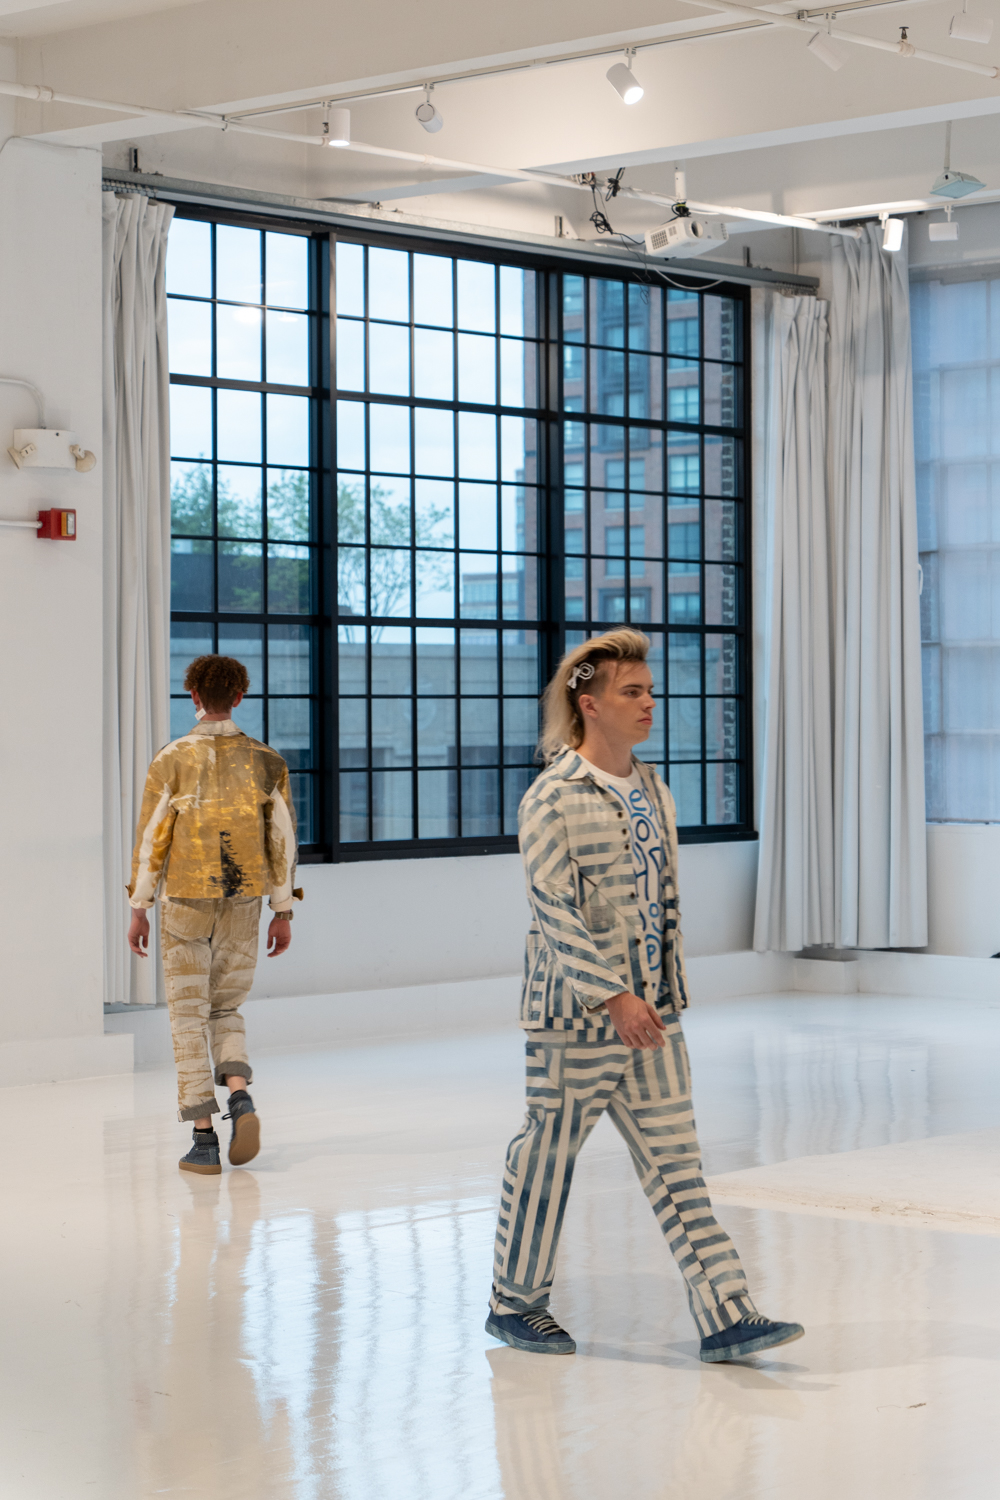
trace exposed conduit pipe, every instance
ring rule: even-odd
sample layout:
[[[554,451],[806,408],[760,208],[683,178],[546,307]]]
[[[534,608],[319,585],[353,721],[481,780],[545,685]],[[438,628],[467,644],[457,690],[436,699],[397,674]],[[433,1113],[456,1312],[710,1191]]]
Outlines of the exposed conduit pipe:
[[[39,388],[31,382],[18,377],[0,375],[0,384],[11,385],[21,387],[30,391],[36,402],[38,411],[40,428],[47,427],[44,398]]]
[[[917,48],[907,40],[892,41],[831,27],[827,34],[833,39],[957,69],[993,79],[1000,77],[1000,70],[995,66],[973,62]],[[822,29],[815,22],[735,3],[731,0],[683,0],[684,3],[750,20],[756,20],[774,26],[798,30],[812,35]]]
[[[54,102],[181,123],[191,128],[200,126],[312,146],[327,147],[326,137],[268,129],[210,113],[191,111],[169,111],[66,94],[46,86],[18,84],[0,80],[0,93],[37,102]],[[526,169],[489,166],[351,141],[337,149],[471,175],[481,175],[590,192],[590,185],[578,179]],[[830,234],[856,238],[858,231],[828,224],[821,224],[799,217],[689,202],[689,208],[738,221],[742,218],[787,227],[811,229]],[[672,208],[677,199],[626,187],[623,191],[630,197]],[[704,0],[715,5],[717,0]]]
[[[855,227],[842,228],[831,224],[821,224],[807,216],[785,215],[771,212],[702,203],[687,198],[683,200],[643,190],[638,190],[624,186],[619,189],[618,196],[633,198],[671,208],[681,201],[694,213],[703,213],[721,217],[727,220],[746,220],[779,226],[812,230],[819,229],[846,237],[857,239],[862,231]]]

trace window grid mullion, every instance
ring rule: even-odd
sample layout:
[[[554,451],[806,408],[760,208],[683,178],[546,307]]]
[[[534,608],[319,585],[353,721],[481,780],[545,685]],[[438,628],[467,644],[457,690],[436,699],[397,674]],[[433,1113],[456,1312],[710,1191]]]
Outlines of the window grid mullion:
[[[669,704],[672,690],[690,693],[690,668],[696,664],[689,653],[685,667],[683,652],[671,671],[669,643],[672,636],[687,636],[696,648],[700,683],[698,717],[700,722],[700,814],[703,829],[709,815],[734,816],[733,795],[738,796],[740,826],[735,832],[749,826],[749,717],[745,698],[749,677],[746,619],[749,605],[745,533],[748,519],[748,475],[744,472],[749,381],[744,359],[731,362],[736,370],[742,388],[742,427],[710,427],[705,421],[706,357],[723,351],[706,347],[706,294],[698,293],[697,316],[676,321],[694,326],[679,330],[673,322],[679,352],[689,359],[694,355],[691,340],[697,328],[701,334],[697,351],[698,422],[669,427],[668,336],[672,322],[666,289],[654,286],[651,295],[658,295],[659,355],[656,354],[655,337],[642,350],[638,369],[632,370],[633,335],[641,337],[642,318],[646,315],[636,301],[637,335],[631,320],[632,310],[629,287],[635,284],[628,272],[591,274],[590,268],[580,274],[583,297],[579,321],[582,324],[584,343],[572,345],[581,352],[579,389],[584,393],[584,410],[571,413],[563,411],[565,351],[569,346],[564,338],[562,286],[565,268],[537,264],[534,294],[536,325],[530,339],[522,340],[518,351],[534,360],[537,405],[531,409],[503,406],[502,290],[499,260],[489,261],[480,251],[469,258],[492,267],[492,307],[494,320],[491,364],[496,394],[492,405],[461,401],[459,335],[463,320],[474,330],[477,318],[459,315],[459,263],[464,251],[445,246],[438,247],[448,257],[453,309],[451,330],[452,399],[449,402],[416,397],[415,251],[407,245],[406,277],[410,304],[406,338],[409,364],[409,397],[382,395],[370,389],[371,316],[373,306],[372,249],[367,241],[358,243],[363,272],[363,317],[366,388],[361,392],[343,392],[345,399],[359,401],[365,430],[366,465],[363,476],[365,514],[363,528],[366,596],[362,604],[363,619],[353,622],[364,631],[364,658],[369,690],[365,694],[367,839],[354,846],[344,845],[339,824],[331,830],[334,848],[347,857],[370,857],[418,842],[428,849],[439,846],[468,847],[469,844],[503,845],[505,828],[514,811],[508,799],[515,794],[516,780],[507,781],[505,741],[510,737],[520,740],[517,719],[508,725],[508,687],[504,647],[508,626],[516,634],[529,629],[538,641],[541,663],[551,670],[555,657],[565,646],[565,630],[571,625],[585,634],[609,627],[596,616],[618,610],[621,617],[637,625],[651,625],[663,641],[663,756],[668,765],[670,756]],[[716,746],[712,766],[718,761],[719,782],[712,794],[709,793],[709,721],[707,698],[708,552],[706,487],[705,436],[719,435],[745,444],[736,458],[742,475],[740,510],[735,515],[739,536],[736,581],[736,620],[730,625],[720,626],[720,651],[736,653],[735,670],[740,674],[735,685],[728,682],[723,657],[718,664],[719,681],[712,684],[728,690],[718,697],[716,716],[723,740]],[[406,554],[409,557],[409,600],[406,619],[373,616],[371,592],[373,586],[372,551],[374,540],[372,511],[372,406],[403,406],[407,408],[411,457],[409,474],[409,536]],[[372,697],[374,660],[373,634],[383,624],[406,627],[410,642],[408,697],[410,751],[409,773],[399,767],[399,775],[409,774],[412,839],[376,840],[374,719]],[[455,839],[421,838],[420,729],[418,724],[417,632],[423,626],[453,629],[455,643],[454,719],[454,812],[457,824]],[[418,549],[416,491],[416,423],[414,414],[418,405],[448,412],[456,463],[450,482],[455,522],[453,545],[438,553],[451,558],[454,617],[417,618],[417,565]],[[521,540],[521,545],[535,547],[526,566],[534,569],[532,592],[538,604],[536,619],[515,621],[506,617],[503,455],[501,451],[500,418],[506,414],[535,422],[535,452],[525,456],[535,463],[534,473],[527,462],[521,472],[521,486],[533,481],[537,501],[532,527]],[[700,546],[695,557],[691,584],[697,579],[702,606],[698,625],[690,613],[695,601],[678,606],[678,621],[685,620],[684,627],[675,627],[669,619],[671,597],[681,600],[690,584],[677,581],[678,594],[670,596],[670,507],[666,447],[667,431],[676,431],[680,455],[690,448],[683,435],[696,439],[701,477],[697,495],[692,496],[697,514]],[[491,416],[498,463],[491,505],[496,524],[496,546],[477,560],[468,552],[470,580],[463,603],[463,548],[484,538],[467,534],[471,511],[463,532],[458,491],[465,471],[458,449],[461,412]],[[582,616],[579,621],[566,619],[563,429],[568,419],[582,438],[580,458],[583,467],[584,514],[579,517],[584,550],[579,560],[583,574]],[[224,616],[220,610],[219,389],[223,382],[218,379],[218,285],[217,228],[211,227],[211,422],[212,422],[212,552],[214,602],[212,634],[217,635],[221,623],[232,618],[250,623],[252,615]],[[265,601],[261,619],[263,730],[270,735],[270,630],[281,617],[269,614],[268,537],[270,532],[270,502],[265,479],[269,463],[266,399],[270,384],[261,380],[258,390],[261,410],[261,586]],[[490,655],[495,659],[495,761],[487,746],[493,736],[475,731],[483,746],[472,751],[474,764],[464,765],[471,748],[463,745],[462,699],[469,688],[481,698],[482,644],[475,642],[475,631],[490,629]],[[663,483],[658,498],[644,488],[633,493],[634,438],[643,431],[661,434],[659,451],[664,461]],[[594,486],[599,484],[602,497],[613,494],[607,485],[622,486],[620,561],[600,565],[608,576],[608,596],[599,595],[598,563],[594,551],[609,554],[604,530],[611,521],[618,525],[618,508],[596,517]],[[466,805],[473,788],[494,786],[497,834],[474,840],[464,830],[480,816],[480,809]],[[268,242],[260,229],[261,374],[268,373],[267,303]],[[341,776],[339,748],[325,762],[322,748],[317,747],[303,786],[315,782],[311,802],[318,813],[322,799],[317,778],[324,762],[336,768],[335,775]],[[331,484],[334,502],[337,500],[336,465],[332,464],[330,481],[323,480],[322,455],[312,453],[309,470],[310,491],[319,498],[325,483]],[[741,317],[744,333],[746,328],[746,298],[727,289],[717,295],[731,298],[729,305],[716,304],[717,315]],[[489,626],[475,613],[484,607],[477,602],[477,593],[483,593],[482,572],[490,571],[495,604]],[[322,598],[311,600],[312,614],[297,617],[322,631],[327,602]],[[323,398],[319,383],[323,379],[314,364],[307,396],[319,403]],[[653,416],[651,383],[657,372],[656,360],[659,359],[660,417]],[[482,271],[470,271],[471,281],[462,272],[462,285],[468,291],[477,284],[489,295]],[[314,296],[309,307],[310,345],[314,343],[318,301]],[[333,265],[331,268],[331,353],[335,358]],[[323,561],[323,540],[310,530],[310,552],[317,539],[316,565]],[[622,392],[600,403],[608,408],[607,413],[595,410],[602,389]],[[658,463],[655,441],[649,445],[645,479],[653,472],[649,463]],[[307,699],[314,717],[318,706],[315,681],[311,682]],[[603,428],[613,441],[616,427],[622,429],[617,455],[602,434]],[[336,629],[339,609],[329,600],[330,627]],[[728,692],[731,685],[735,693],[736,721],[726,707],[733,694]],[[623,598],[619,607],[614,569],[619,569]],[[617,336],[612,327],[621,318],[622,332],[616,345],[607,340]],[[338,393],[334,379],[330,382],[330,400],[335,403]],[[463,659],[463,632],[473,633]],[[657,598],[663,599],[662,613],[652,618]],[[468,723],[479,726],[483,715],[473,712]],[[691,556],[687,542],[681,541],[679,555]],[[607,343],[608,357],[602,365],[599,350]],[[391,731],[390,745],[399,732],[398,719]],[[339,806],[339,792],[324,794]],[[380,812],[380,831],[391,831]],[[658,532],[662,546],[651,544],[651,536]],[[386,545],[399,545],[391,541],[392,530],[382,539]],[[633,527],[633,510],[643,500]],[[620,481],[616,476],[619,461],[624,469]],[[721,552],[715,571],[726,564]],[[646,453],[645,440],[640,439],[639,453]],[[641,519],[642,547],[636,535]],[[390,797],[391,778],[383,778]],[[691,310],[691,300],[683,308],[685,315]],[[493,819],[495,809],[482,808]],[[390,243],[373,237],[372,244]],[[469,421],[469,433],[475,428],[474,418]],[[392,753],[384,768],[392,768]],[[518,569],[511,576],[525,578]],[[682,504],[678,508],[681,517],[686,512]],[[683,686],[676,671],[683,671]],[[621,360],[620,378],[615,365]],[[549,672],[540,669],[540,680]],[[725,836],[724,826],[715,831]],[[531,269],[527,256],[521,259]],[[733,763],[724,758],[733,753]]]

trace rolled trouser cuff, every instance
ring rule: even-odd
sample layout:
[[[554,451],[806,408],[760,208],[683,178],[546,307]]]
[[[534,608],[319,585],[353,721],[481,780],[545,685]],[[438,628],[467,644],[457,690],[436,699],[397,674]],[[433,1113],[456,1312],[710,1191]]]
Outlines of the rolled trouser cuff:
[[[214,1081],[220,1086],[225,1086],[228,1076],[234,1075],[244,1077],[248,1084],[252,1082],[253,1072],[251,1065],[247,1060],[239,1060],[235,1059],[218,1063],[215,1068]]]
[[[695,1312],[695,1320],[703,1337],[707,1337],[724,1331],[740,1322],[744,1316],[756,1313],[757,1309],[752,1299],[746,1294],[738,1294],[710,1308],[706,1307]]]
[[[551,1284],[536,1288],[503,1286],[494,1281],[489,1299],[491,1310],[498,1315],[510,1314],[522,1316],[529,1312],[534,1312],[547,1309],[550,1303],[551,1293]]]
[[[178,1119],[182,1122],[191,1122],[221,1111],[217,1100],[213,1097],[196,1104],[179,1110]]]

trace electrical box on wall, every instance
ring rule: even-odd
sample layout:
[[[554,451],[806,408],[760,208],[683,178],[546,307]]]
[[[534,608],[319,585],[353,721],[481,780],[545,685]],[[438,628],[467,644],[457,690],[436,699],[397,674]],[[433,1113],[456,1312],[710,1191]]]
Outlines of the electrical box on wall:
[[[38,512],[38,537],[59,540],[76,540],[76,510],[52,508]]]
[[[34,429],[15,429],[13,446],[8,448],[8,453],[18,468],[61,468],[87,472],[96,465],[96,456],[91,452],[84,450],[78,441],[77,434],[63,429],[38,428]]]

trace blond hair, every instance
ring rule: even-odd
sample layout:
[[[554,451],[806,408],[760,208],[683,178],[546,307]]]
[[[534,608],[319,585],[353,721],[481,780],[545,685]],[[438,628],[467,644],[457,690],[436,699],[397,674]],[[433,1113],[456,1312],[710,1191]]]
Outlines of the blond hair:
[[[563,657],[543,696],[543,728],[539,744],[539,755],[548,764],[567,748],[578,748],[584,737],[584,721],[579,705],[579,696],[585,692],[593,693],[597,676],[604,664],[645,663],[650,646],[649,638],[634,629],[622,628],[588,640],[568,651]]]

